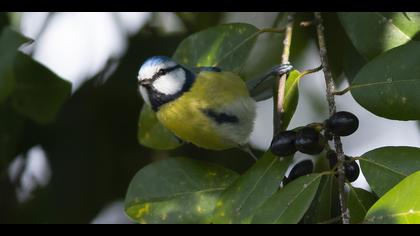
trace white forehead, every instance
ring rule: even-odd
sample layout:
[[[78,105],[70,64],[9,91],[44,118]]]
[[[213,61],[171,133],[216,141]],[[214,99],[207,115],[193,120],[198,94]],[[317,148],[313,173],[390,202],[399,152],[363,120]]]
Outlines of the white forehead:
[[[138,78],[139,80],[148,79],[152,78],[155,73],[159,71],[159,69],[163,69],[175,66],[178,64],[173,61],[167,59],[163,59],[159,57],[155,58],[155,57],[147,60],[141,67],[139,71]]]

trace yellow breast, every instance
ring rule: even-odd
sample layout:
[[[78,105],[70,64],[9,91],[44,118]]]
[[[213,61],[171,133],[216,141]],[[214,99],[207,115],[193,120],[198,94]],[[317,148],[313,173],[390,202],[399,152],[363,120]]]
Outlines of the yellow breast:
[[[245,83],[235,74],[228,72],[214,72],[206,71],[198,74],[192,88],[177,99],[162,106],[157,113],[158,118],[162,124],[176,134],[179,138],[203,148],[218,150],[230,148],[246,144],[253,127],[255,116],[255,101],[250,97]],[[219,114],[221,118],[230,118],[228,119],[215,119],[215,115]]]

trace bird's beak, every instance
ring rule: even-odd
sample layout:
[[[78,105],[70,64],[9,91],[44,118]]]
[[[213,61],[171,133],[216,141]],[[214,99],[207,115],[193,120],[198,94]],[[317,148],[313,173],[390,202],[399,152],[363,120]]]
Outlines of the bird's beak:
[[[139,85],[143,86],[144,87],[150,87],[152,85],[152,81],[148,79],[144,79],[146,80],[139,80]]]

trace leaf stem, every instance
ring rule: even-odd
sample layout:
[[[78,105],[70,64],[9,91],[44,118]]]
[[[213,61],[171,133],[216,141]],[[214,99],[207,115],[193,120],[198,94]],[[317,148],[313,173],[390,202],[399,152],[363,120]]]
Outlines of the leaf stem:
[[[264,29],[260,29],[259,33],[261,34],[262,33],[283,33],[285,32],[285,28],[262,28]]]
[[[334,91],[333,94],[335,96],[340,96],[345,94],[350,91],[352,87],[350,86],[342,90],[338,91]]]
[[[282,126],[283,121],[282,119],[284,112],[283,104],[284,104],[285,87],[286,81],[288,74],[283,74],[278,78],[278,82],[276,87],[276,91],[277,95],[274,103],[273,122],[273,137],[279,132]],[[287,23],[285,31],[285,36],[283,41],[282,64],[289,63],[290,49],[293,29],[294,17],[294,13],[288,13],[287,19]]]
[[[304,75],[305,75],[317,72],[321,70],[323,70],[321,69],[323,68],[321,64],[319,67],[312,69],[305,70],[301,72],[300,73],[302,78]]]
[[[322,17],[320,12],[315,12],[314,15],[317,28],[317,34],[319,46],[319,51],[323,68],[325,78],[326,86],[326,94],[329,107],[329,112],[331,116],[336,112],[336,108],[334,96],[333,91],[335,90],[335,86],[331,71],[329,66],[327,52],[324,30],[323,21]],[[344,168],[343,164],[345,160],[342,144],[339,136],[334,136],[333,138],[338,159],[337,165],[338,177],[338,183],[339,199],[341,211],[341,219],[343,224],[350,224],[350,216],[349,211],[347,207],[347,197],[345,191],[345,185]]]

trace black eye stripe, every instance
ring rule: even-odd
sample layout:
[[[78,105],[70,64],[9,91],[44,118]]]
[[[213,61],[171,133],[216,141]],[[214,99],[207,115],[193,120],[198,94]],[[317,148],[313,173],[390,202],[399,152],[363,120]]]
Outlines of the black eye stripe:
[[[161,76],[162,76],[168,73],[182,67],[179,65],[178,65],[165,69],[161,69],[152,76],[152,78],[147,78],[140,80],[139,81],[139,85],[143,85],[148,84],[150,85]]]
[[[155,80],[159,78],[159,77],[164,75],[170,72],[179,68],[181,68],[181,66],[179,65],[175,65],[175,66],[165,69],[161,69],[156,73],[155,73],[151,79],[154,81]]]

